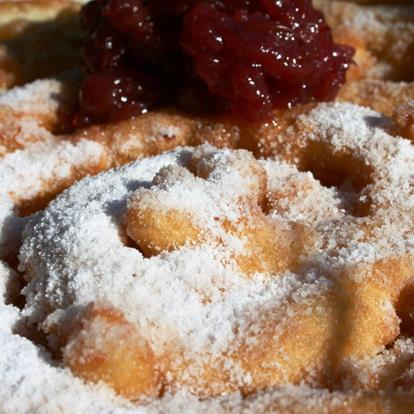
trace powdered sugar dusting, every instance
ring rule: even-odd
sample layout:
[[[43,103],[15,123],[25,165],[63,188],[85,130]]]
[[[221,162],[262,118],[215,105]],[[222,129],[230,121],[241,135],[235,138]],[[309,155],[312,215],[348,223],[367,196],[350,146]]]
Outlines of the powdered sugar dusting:
[[[61,103],[59,99],[58,99],[62,91],[62,84],[60,81],[52,79],[46,79],[44,80],[38,80],[23,86],[17,87],[0,94],[0,105],[4,105],[16,111],[21,113],[23,112],[29,115],[37,115],[41,114],[46,115],[51,113],[55,113]]]
[[[50,182],[55,180],[59,181],[71,176],[73,169],[86,166],[91,163],[96,164],[104,154],[104,150],[101,145],[90,141],[82,140],[77,143],[55,139],[51,139],[47,141],[29,145],[26,149],[15,151],[3,157],[0,163],[0,179],[5,184],[2,188],[2,192],[9,194],[14,200],[29,200],[41,192],[43,187]]]
[[[11,305],[1,305],[0,310],[8,324],[0,341],[6,356],[0,360],[0,368],[8,372],[0,381],[0,389],[7,389],[8,384],[19,384],[12,396],[4,395],[2,409],[29,411],[41,404],[45,412],[65,411],[74,395],[79,395],[72,411],[81,413],[87,405],[91,412],[158,412],[185,408],[205,413],[212,408],[230,410],[241,404],[248,411],[272,406],[279,397],[288,405],[308,393],[315,406],[332,398],[342,401],[346,397],[300,387],[276,390],[242,403],[238,394],[219,399],[201,402],[181,392],[141,407],[131,405],[116,397],[105,387],[84,384],[54,362],[28,339],[12,334],[15,322],[26,316],[34,323],[43,322],[46,330],[59,323],[65,315],[94,301],[109,302],[124,312],[150,342],[156,355],[163,355],[173,344],[184,348],[187,355],[202,364],[209,363],[225,352],[237,350],[239,334],[257,334],[266,324],[266,314],[283,330],[283,320],[301,315],[297,309],[305,309],[332,289],[340,268],[373,263],[390,254],[411,255],[413,244],[410,227],[410,216],[400,217],[413,203],[411,188],[414,154],[409,141],[389,136],[383,128],[388,120],[367,109],[345,104],[320,105],[297,122],[306,126],[307,136],[298,136],[299,148],[306,148],[307,142],[324,142],[333,154],[346,150],[367,164],[369,173],[365,187],[356,189],[351,186],[326,187],[309,172],[301,172],[283,159],[256,161],[245,152],[218,150],[206,145],[196,149],[183,149],[144,160],[83,180],[59,196],[46,210],[31,218],[25,232],[20,261],[29,283],[24,290],[27,302],[22,314]],[[125,245],[124,216],[131,196],[142,193],[143,207],[161,206],[179,210],[184,206],[200,227],[218,228],[210,217],[224,217],[231,221],[242,219],[249,211],[247,200],[261,189],[266,188],[267,218],[276,223],[304,223],[312,229],[314,247],[300,268],[273,275],[259,273],[246,277],[234,263],[229,265],[227,253],[216,245],[189,245],[148,258],[136,248]],[[69,175],[73,165],[87,163],[102,156],[102,147],[89,141],[76,143],[50,141],[34,144],[29,150],[16,151],[6,156],[0,164],[0,177],[4,183],[13,183],[23,170],[16,170],[15,165],[29,163],[22,187],[5,186],[2,190],[1,223],[20,221],[13,213],[14,199],[30,197],[41,191],[38,183],[56,176],[63,178]],[[226,367],[236,381],[247,385],[251,380],[245,367],[231,360]],[[1,287],[13,281],[13,272],[0,262]],[[353,205],[369,200],[371,207],[362,217],[353,216]],[[233,241],[223,245],[237,251],[244,251],[244,240],[235,236]],[[394,308],[390,301],[384,315],[393,323]],[[245,340],[248,346],[257,346],[255,335]],[[365,271],[351,276],[363,282]],[[366,371],[370,374],[377,369],[373,361]],[[218,230],[218,239],[229,236]],[[156,199],[145,198],[150,192]],[[238,203],[246,208],[234,209]]]
[[[281,217],[285,220],[300,221],[307,223],[311,222],[315,225],[325,221],[330,221],[343,218],[350,209],[348,205],[352,195],[348,195],[348,200],[341,195],[336,188],[329,188],[322,186],[318,180],[316,180],[310,172],[299,172],[296,167],[290,164],[280,165],[278,169],[272,168],[274,163],[267,161],[263,161],[265,166],[268,178],[268,197],[271,201],[271,214],[275,217]],[[314,206],[318,206],[317,210]]]
[[[124,312],[150,342],[156,355],[161,355],[174,344],[186,348],[186,354],[198,361],[211,361],[224,352],[231,351],[237,342],[236,332],[253,334],[264,323],[263,319],[270,311],[275,321],[295,317],[297,306],[307,306],[330,290],[338,275],[338,269],[351,265],[366,266],[360,273],[350,271],[347,276],[362,281],[374,262],[389,255],[389,250],[402,255],[411,252],[411,242],[400,222],[386,221],[390,206],[399,208],[411,202],[411,192],[394,190],[413,172],[414,153],[408,142],[388,135],[383,128],[387,121],[371,110],[344,104],[321,105],[297,121],[307,126],[306,140],[320,141],[329,146],[333,152],[349,151],[366,162],[370,176],[365,187],[357,191],[353,186],[325,187],[308,172],[301,172],[284,160],[254,161],[247,153],[215,149],[205,145],[194,150],[184,149],[140,161],[81,181],[59,197],[27,227],[21,252],[21,270],[25,270],[29,283],[24,292],[28,301],[24,313],[34,322],[46,321],[45,327],[59,323],[65,313],[94,301],[109,302]],[[273,278],[259,273],[248,278],[234,265],[228,266],[225,253],[216,245],[202,244],[188,245],[146,259],[139,250],[124,245],[123,218],[132,195],[139,195],[140,208],[168,208],[189,213],[195,220],[196,225],[212,229],[217,225],[210,221],[210,217],[225,217],[235,222],[249,211],[232,210],[232,206],[260,189],[261,177],[266,177],[268,216],[277,222],[286,221],[304,222],[314,230],[314,247],[304,265],[297,273],[286,271]],[[367,197],[374,206],[380,203],[382,207],[366,213],[365,217],[353,216],[352,205]],[[243,383],[249,383],[249,374],[235,363],[226,367]],[[394,323],[395,315],[393,306],[390,302],[383,316]],[[253,335],[248,346],[257,346]],[[299,147],[306,148],[306,141],[301,141]],[[224,241],[225,234],[220,232],[218,238]],[[369,235],[364,229],[372,226]]]
[[[217,249],[206,247],[186,248],[146,260],[138,250],[125,247],[120,238],[119,220],[125,210],[128,193],[136,186],[147,185],[162,165],[181,164],[187,150],[183,150],[136,163],[112,172],[105,173],[94,179],[87,179],[74,187],[53,203],[42,219],[34,225],[27,235],[31,241],[26,243],[21,255],[22,263],[32,262],[34,250],[42,254],[35,260],[39,266],[38,271],[48,273],[48,278],[34,276],[26,290],[29,304],[27,311],[37,318],[45,317],[38,312],[45,307],[45,300],[56,309],[95,300],[105,300],[122,309],[147,333],[158,352],[162,352],[165,343],[170,342],[173,334],[175,341],[189,343],[191,351],[200,352],[208,344],[212,350],[222,351],[233,338],[233,320],[237,322],[237,315],[250,303],[276,301],[278,296],[282,298],[298,286],[294,275],[271,279],[259,277],[251,280],[241,276],[231,268],[223,267]],[[64,256],[69,255],[73,258],[59,265],[53,264],[51,242],[56,246]],[[59,224],[62,220],[68,223],[63,228]],[[215,332],[220,332],[220,336],[213,339]],[[207,305],[203,302],[206,298],[212,303]],[[172,303],[170,298],[173,293],[175,299]],[[176,333],[170,332],[173,325]],[[101,287],[97,292],[96,283]],[[33,233],[35,240],[28,235]],[[79,204],[85,207],[79,210]],[[60,240],[57,247],[55,240]],[[182,183],[185,190],[185,179]]]
[[[351,220],[347,219],[342,225],[321,223],[325,228],[324,233],[330,237],[326,242],[331,245],[347,243],[340,251],[344,263],[374,261],[386,256],[391,251],[401,255],[413,252],[410,233],[412,226],[412,217],[408,212],[414,202],[414,193],[411,186],[414,181],[414,149],[409,141],[389,135],[385,130],[389,124],[388,119],[371,110],[350,104],[322,104],[308,114],[302,115],[298,122],[298,128],[307,132],[291,139],[289,145],[305,149],[312,142],[321,142],[328,150],[329,156],[335,159],[336,154],[349,154],[355,166],[360,163],[362,170],[358,177],[366,184],[359,192],[354,193],[357,205],[361,205],[365,216]],[[367,244],[366,233],[357,230],[370,227],[371,237]],[[336,169],[341,169],[340,161],[334,161]]]

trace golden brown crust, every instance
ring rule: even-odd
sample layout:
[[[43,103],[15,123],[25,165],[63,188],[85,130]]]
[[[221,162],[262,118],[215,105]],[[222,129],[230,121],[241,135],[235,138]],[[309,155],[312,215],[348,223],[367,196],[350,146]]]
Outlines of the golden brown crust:
[[[87,308],[79,318],[79,329],[72,333],[63,352],[63,357],[66,364],[76,375],[88,381],[103,381],[125,397],[134,400],[144,397],[157,396],[159,392],[158,381],[158,374],[155,364],[154,355],[148,343],[138,335],[134,326],[126,320],[123,315],[112,307],[103,305],[98,306],[94,304]]]
[[[387,116],[392,116],[396,108],[407,101],[414,99],[414,82],[397,82],[369,79],[357,81],[346,83],[341,90],[337,99],[338,101],[349,102],[362,106],[368,107]]]

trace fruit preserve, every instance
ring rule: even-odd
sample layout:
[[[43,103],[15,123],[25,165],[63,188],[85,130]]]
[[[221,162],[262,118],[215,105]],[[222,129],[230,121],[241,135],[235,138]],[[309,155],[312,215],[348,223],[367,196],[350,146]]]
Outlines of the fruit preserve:
[[[95,0],[84,6],[81,15],[83,24],[88,33],[83,48],[84,61],[87,75],[80,94],[80,109],[75,120],[79,126],[95,122],[116,121],[164,105],[171,105],[196,113],[229,112],[247,121],[266,121],[272,117],[272,110],[306,102],[332,100],[345,80],[346,72],[352,61],[353,49],[347,46],[336,45],[322,14],[313,8],[310,0]]]

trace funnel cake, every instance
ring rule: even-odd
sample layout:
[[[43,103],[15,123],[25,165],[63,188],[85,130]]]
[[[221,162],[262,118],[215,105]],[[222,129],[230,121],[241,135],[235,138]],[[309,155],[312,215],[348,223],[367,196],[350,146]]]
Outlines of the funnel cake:
[[[252,125],[221,117],[203,117],[178,112],[175,108],[161,109],[130,119],[75,129],[72,124],[80,85],[78,40],[83,36],[77,16],[81,1],[0,1],[0,120],[0,349],[0,411],[67,413],[243,412],[312,413],[405,413],[414,411],[412,388],[414,381],[412,235],[413,107],[414,91],[412,71],[414,14],[409,2],[390,2],[358,1],[371,6],[340,1],[320,0],[313,2],[324,12],[337,42],[352,45],[356,50],[355,61],[334,105],[313,103],[275,112],[272,123]]]
[[[370,407],[382,413],[374,401],[381,398],[380,370],[374,360],[387,362],[385,347],[390,346],[410,322],[409,300],[403,300],[412,285],[412,227],[410,211],[413,197],[410,185],[414,152],[409,142],[383,131],[389,120],[372,111],[348,104],[324,104],[297,118],[297,123],[284,136],[289,137],[275,159],[256,160],[246,151],[222,150],[206,145],[192,149],[188,148],[145,159],[80,182],[54,200],[46,210],[35,217],[25,229],[19,263],[28,283],[23,291],[27,301],[23,313],[49,337],[49,346],[77,376],[90,380],[106,382],[119,393],[133,400],[168,392],[188,392],[204,398],[240,390],[248,394],[268,388],[298,384],[335,390],[354,407]],[[394,405],[403,404],[395,388],[386,398]],[[402,373],[395,367],[395,377],[384,379],[384,383],[397,384]],[[138,371],[136,362],[144,358],[149,366]],[[136,379],[126,384],[116,379]],[[119,363],[119,354],[128,359]]]

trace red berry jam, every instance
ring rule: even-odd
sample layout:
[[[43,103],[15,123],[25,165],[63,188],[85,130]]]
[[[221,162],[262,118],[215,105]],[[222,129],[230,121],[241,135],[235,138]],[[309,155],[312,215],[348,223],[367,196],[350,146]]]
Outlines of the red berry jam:
[[[266,121],[272,117],[272,110],[312,101],[332,100],[343,83],[354,52],[351,47],[334,44],[330,30],[321,13],[313,8],[310,0],[94,0],[83,7],[81,17],[88,34],[84,44],[84,60],[87,76],[80,95],[80,109],[75,121],[78,125],[117,120],[145,112],[160,105],[173,105],[195,113],[216,112],[230,112],[248,121]]]

